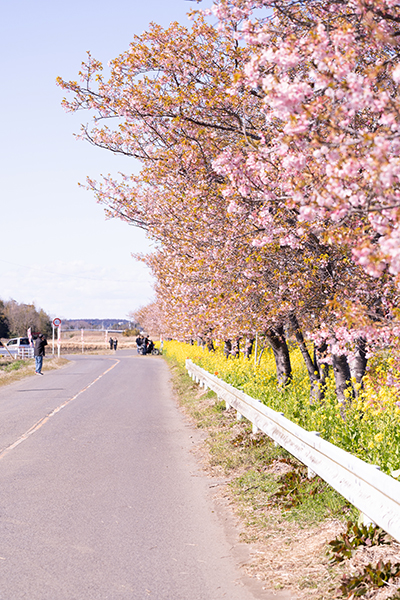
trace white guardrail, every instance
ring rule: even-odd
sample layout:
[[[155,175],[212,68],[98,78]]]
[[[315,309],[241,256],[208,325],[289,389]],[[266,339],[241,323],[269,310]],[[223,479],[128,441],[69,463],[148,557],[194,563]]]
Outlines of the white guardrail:
[[[379,467],[365,462],[321,438],[319,432],[308,432],[277,412],[211,374],[187,359],[186,368],[190,376],[202,386],[215,392],[220,399],[225,401],[227,408],[232,407],[236,409],[238,418],[245,417],[253,424],[253,432],[262,431],[308,467],[310,477],[317,474],[328,483],[353,505],[363,513],[365,522],[374,522],[400,543],[400,482],[380,471]]]
[[[33,358],[34,356],[34,348],[30,347],[19,347],[17,352],[16,354],[16,358],[25,359]]]

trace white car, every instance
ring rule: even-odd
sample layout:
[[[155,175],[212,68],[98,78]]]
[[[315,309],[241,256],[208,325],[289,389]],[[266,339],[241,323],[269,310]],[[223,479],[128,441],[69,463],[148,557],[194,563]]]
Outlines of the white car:
[[[13,338],[9,340],[5,345],[0,346],[0,355],[9,355],[7,350],[13,355],[20,353],[21,354],[24,350],[28,351],[30,347],[32,350],[29,354],[33,354],[33,345],[31,346],[29,343],[29,337],[19,337],[17,338]]]

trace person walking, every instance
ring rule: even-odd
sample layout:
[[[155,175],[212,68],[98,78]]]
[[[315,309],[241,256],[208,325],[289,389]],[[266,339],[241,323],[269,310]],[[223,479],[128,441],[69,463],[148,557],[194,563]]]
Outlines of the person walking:
[[[114,342],[112,337],[110,337],[109,340],[109,344],[111,351],[113,348],[113,346]]]
[[[46,339],[43,334],[40,333],[37,338],[35,342],[34,350],[35,364],[35,371],[37,375],[43,375],[42,371],[43,359],[45,355],[45,347],[47,343]]]
[[[117,350],[118,340],[116,337],[114,340],[113,347],[114,345],[114,351],[116,351]]]

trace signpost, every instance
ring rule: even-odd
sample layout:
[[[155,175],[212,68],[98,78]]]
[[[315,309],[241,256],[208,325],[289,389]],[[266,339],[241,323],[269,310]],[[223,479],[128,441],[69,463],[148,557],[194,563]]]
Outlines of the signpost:
[[[52,324],[52,353],[54,357],[54,348],[55,332],[55,328],[57,328],[58,332],[57,338],[58,354],[58,359],[60,356],[60,351],[61,331],[61,324],[62,322],[60,318],[54,318]]]

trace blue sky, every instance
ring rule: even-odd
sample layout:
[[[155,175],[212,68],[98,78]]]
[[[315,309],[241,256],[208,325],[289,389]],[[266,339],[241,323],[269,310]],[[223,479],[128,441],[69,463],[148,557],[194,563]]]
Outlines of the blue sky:
[[[83,113],[72,115],[65,113],[61,107],[63,92],[55,84],[56,76],[74,80],[88,49],[95,58],[106,63],[126,49],[135,33],[141,34],[152,20],[166,27],[173,20],[190,25],[186,15],[195,4],[186,0],[114,0],[110,2],[95,0],[71,0],[67,3],[42,0],[2,0],[0,34],[2,92],[0,98],[2,120],[0,154],[1,200],[0,255],[0,299],[7,300],[13,298],[19,302],[33,302],[54,317],[67,318],[125,318],[129,312],[149,302],[152,297],[151,277],[146,268],[131,257],[132,252],[148,251],[150,247],[143,232],[117,220],[106,220],[103,211],[91,193],[78,187],[78,182],[84,183],[87,175],[97,179],[103,173],[131,172],[137,168],[131,158],[116,156],[74,139],[73,134],[88,117]]]

